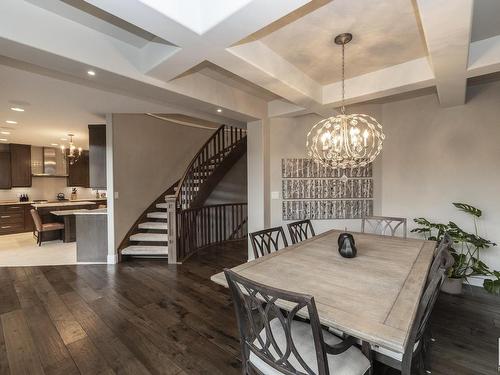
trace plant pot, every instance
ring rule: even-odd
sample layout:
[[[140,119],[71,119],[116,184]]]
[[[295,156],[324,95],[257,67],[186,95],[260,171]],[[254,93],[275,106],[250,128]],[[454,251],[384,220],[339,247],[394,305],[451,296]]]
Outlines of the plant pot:
[[[441,289],[444,292],[449,294],[456,295],[462,294],[462,290],[463,280],[462,278],[446,278],[443,283]]]

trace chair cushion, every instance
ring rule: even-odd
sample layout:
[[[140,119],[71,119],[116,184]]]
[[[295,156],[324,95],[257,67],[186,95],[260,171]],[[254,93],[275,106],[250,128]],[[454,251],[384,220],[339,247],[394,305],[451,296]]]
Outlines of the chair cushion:
[[[330,373],[337,375],[363,375],[370,367],[370,362],[357,347],[351,347],[343,353],[338,355],[327,355],[329,369]],[[318,370],[316,352],[314,345],[311,326],[306,323],[298,321],[292,321],[291,333],[293,341],[301,357],[316,374]],[[279,319],[275,318],[270,323],[270,327],[276,342],[282,352],[286,351],[286,339],[284,330]],[[283,373],[273,368],[267,364],[250,350],[250,362],[265,375],[283,375]],[[330,345],[334,345],[343,341],[341,339],[324,330],[323,331],[324,341]],[[305,371],[293,354],[290,354],[289,361],[297,370]],[[259,335],[265,343],[266,337],[265,329],[263,329]],[[279,357],[271,344],[270,351],[275,358]],[[259,340],[255,340],[254,345],[260,348]]]
[[[64,224],[62,223],[55,222],[51,223],[48,223],[42,224],[42,231],[47,231],[64,229]]]

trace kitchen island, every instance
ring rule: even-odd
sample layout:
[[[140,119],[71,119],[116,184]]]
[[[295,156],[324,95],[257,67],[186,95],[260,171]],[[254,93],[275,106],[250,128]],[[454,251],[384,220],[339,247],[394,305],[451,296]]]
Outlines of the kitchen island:
[[[107,246],[107,209],[96,209],[94,210],[79,210],[74,213],[76,220],[77,262],[102,262],[106,264],[108,251]]]

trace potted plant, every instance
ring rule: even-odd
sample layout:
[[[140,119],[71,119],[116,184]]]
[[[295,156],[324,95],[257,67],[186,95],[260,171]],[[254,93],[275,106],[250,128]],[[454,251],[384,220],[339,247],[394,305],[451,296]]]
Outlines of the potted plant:
[[[462,291],[462,285],[464,281],[468,283],[469,278],[475,276],[481,276],[486,277],[483,282],[484,289],[493,294],[500,295],[500,272],[495,270],[491,270],[485,263],[480,260],[480,251],[491,246],[496,246],[496,244],[478,235],[477,221],[482,215],[482,211],[468,204],[460,203],[453,203],[454,206],[461,211],[471,216],[474,230],[473,233],[469,233],[460,228],[456,223],[449,221],[448,224],[434,223],[424,218],[417,218],[413,220],[420,226],[412,230],[412,232],[423,234],[428,240],[440,241],[446,232],[449,234],[454,242],[451,253],[455,261],[454,265],[448,270],[448,277],[443,285],[442,290],[452,294],[460,294]]]

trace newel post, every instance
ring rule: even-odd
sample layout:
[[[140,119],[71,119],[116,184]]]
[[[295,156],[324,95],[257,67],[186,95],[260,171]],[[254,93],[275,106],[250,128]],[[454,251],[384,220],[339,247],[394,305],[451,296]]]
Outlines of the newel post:
[[[181,263],[177,261],[177,224],[176,203],[176,199],[175,195],[168,195],[164,197],[167,204],[168,224],[168,264],[178,264]]]

